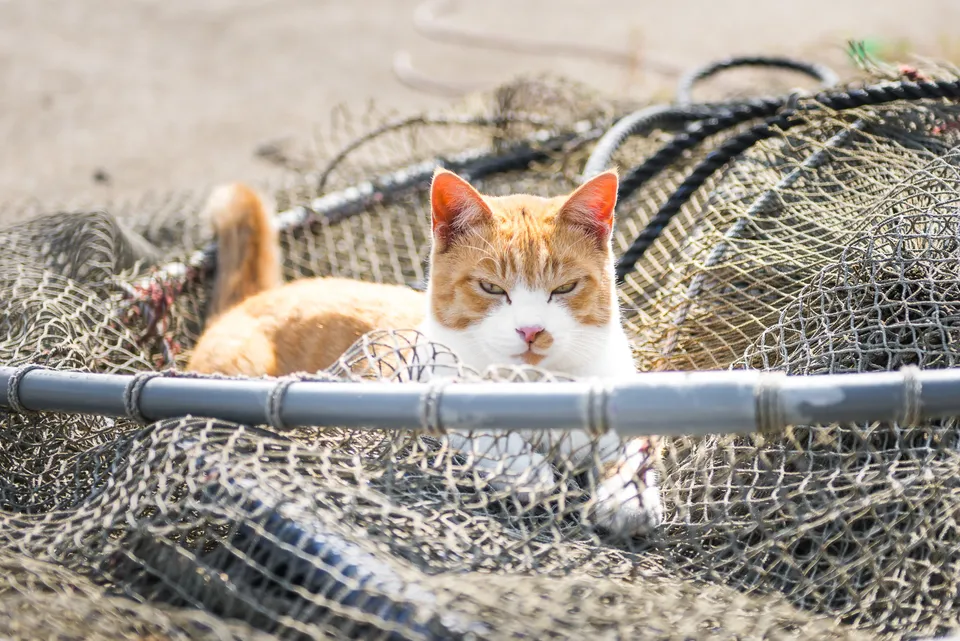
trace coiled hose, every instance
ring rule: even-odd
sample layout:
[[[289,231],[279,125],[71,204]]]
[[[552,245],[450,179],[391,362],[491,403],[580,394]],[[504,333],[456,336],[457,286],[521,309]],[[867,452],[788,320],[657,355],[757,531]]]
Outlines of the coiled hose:
[[[724,142],[701,162],[694,169],[667,200],[619,260],[616,267],[617,280],[621,283],[634,268],[637,262],[688,200],[715,172],[758,142],[780,134],[803,122],[798,109],[788,108]],[[896,101],[913,101],[927,99],[960,98],[960,80],[919,82],[904,81],[848,91],[821,92],[811,97],[811,107],[817,105],[838,111],[848,110],[864,106],[881,105]]]
[[[783,57],[753,56],[738,56],[714,62],[692,70],[681,77],[677,84],[676,95],[676,100],[679,105],[688,105],[692,103],[692,92],[695,85],[700,82],[723,71],[738,67],[748,66],[777,68],[797,71],[818,81],[823,88],[835,87],[839,82],[839,76],[827,66]]]
[[[650,107],[636,111],[623,118],[606,132],[595,147],[585,166],[583,173],[584,179],[594,176],[607,168],[614,153],[632,136],[646,133],[655,128],[678,128],[694,122],[715,118],[731,117],[726,128],[737,126],[744,121],[734,116],[733,112],[750,117],[766,117],[771,114],[766,110],[774,100],[779,108],[786,99],[766,98],[728,103],[691,105],[692,90],[697,83],[722,71],[743,66],[773,67],[798,71],[814,78],[824,87],[834,86],[838,81],[837,73],[825,66],[781,57],[741,56],[718,61],[695,69],[684,75],[677,84],[677,105],[663,105]],[[699,143],[703,137],[687,141],[691,146]],[[628,194],[643,184],[641,179]],[[749,112],[752,106],[755,111],[752,116]],[[716,134],[723,129],[711,131]]]

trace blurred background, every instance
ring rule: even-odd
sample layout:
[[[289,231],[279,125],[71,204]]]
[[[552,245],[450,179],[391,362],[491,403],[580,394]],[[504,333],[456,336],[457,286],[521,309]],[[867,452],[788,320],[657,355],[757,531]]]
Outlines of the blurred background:
[[[891,0],[806,0],[797,4],[770,0],[703,1],[577,0],[147,0],[0,0],[0,202],[110,199],[152,191],[198,189],[223,180],[267,180],[311,151],[338,108],[360,114],[374,101],[380,110],[407,113],[442,106],[468,92],[492,87],[519,74],[554,73],[582,81],[606,93],[640,99],[670,99],[678,72],[711,60],[737,54],[787,55],[831,64],[845,78],[856,74],[845,51],[848,39],[859,39],[884,60],[903,60],[912,54],[960,62],[960,40],[954,34],[960,13],[956,0],[915,0],[912,4]],[[733,72],[723,81],[737,82]]]

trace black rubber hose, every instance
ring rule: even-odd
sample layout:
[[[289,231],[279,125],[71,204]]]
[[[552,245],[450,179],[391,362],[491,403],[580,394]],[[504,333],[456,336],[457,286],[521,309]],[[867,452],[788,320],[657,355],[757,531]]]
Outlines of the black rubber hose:
[[[838,82],[838,76],[833,70],[825,66],[781,57],[743,56],[719,61],[695,69],[684,76],[678,85],[677,93],[679,105],[662,105],[650,107],[633,112],[616,123],[599,141],[587,162],[583,172],[583,180],[587,179],[601,172],[607,168],[613,155],[629,137],[645,133],[654,128],[677,127],[713,117],[721,117],[731,110],[753,101],[739,101],[728,103],[691,105],[690,95],[694,85],[701,80],[727,69],[739,66],[763,66],[790,69],[804,73],[820,81],[822,85],[831,86]],[[771,114],[764,112],[756,117],[766,117]]]
[[[745,66],[781,68],[796,71],[808,76],[818,81],[823,88],[832,87],[839,83],[839,76],[830,68],[824,65],[782,57],[752,56],[738,56],[715,62],[695,69],[682,76],[677,85],[676,97],[677,103],[683,106],[692,103],[692,90],[697,83],[728,69]]]
[[[687,177],[664,204],[618,261],[616,269],[617,279],[620,283],[634,268],[637,262],[688,200],[715,172],[759,141],[772,137],[803,122],[796,110],[788,110],[726,141],[704,159]],[[912,82],[908,81],[874,86],[856,90],[840,92],[821,92],[812,97],[813,102],[833,110],[845,110],[864,106],[884,104],[900,100],[911,101],[925,99],[960,98],[960,80],[950,81]]]
[[[687,177],[648,223],[617,262],[616,269],[617,282],[622,282],[646,251],[659,237],[665,228],[682,207],[704,182],[720,168],[758,142],[790,128],[802,121],[796,117],[796,112],[791,110],[773,117],[726,141],[708,155]]]
[[[673,165],[685,152],[700,144],[704,139],[752,120],[771,117],[787,103],[788,98],[765,98],[747,101],[718,112],[703,121],[699,121],[673,139],[640,165],[627,173],[621,178],[617,202],[621,202],[665,169]]]
[[[598,142],[587,161],[583,171],[583,178],[587,179],[604,171],[608,166],[613,155],[629,137],[646,133],[655,128],[680,127],[690,122],[706,119],[718,113],[723,107],[702,105],[687,107],[677,107],[673,105],[656,105],[633,112],[616,122],[614,126],[607,130]]]

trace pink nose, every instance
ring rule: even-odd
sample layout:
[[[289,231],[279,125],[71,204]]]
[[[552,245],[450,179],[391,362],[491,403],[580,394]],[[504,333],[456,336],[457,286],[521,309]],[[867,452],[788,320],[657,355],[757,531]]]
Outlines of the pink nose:
[[[526,326],[515,329],[517,333],[522,336],[525,341],[529,344],[534,342],[539,334],[544,331],[544,328],[540,326]]]

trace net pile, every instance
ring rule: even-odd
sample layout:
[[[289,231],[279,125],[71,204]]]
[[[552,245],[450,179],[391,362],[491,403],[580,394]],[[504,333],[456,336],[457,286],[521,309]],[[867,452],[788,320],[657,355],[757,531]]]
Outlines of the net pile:
[[[193,417],[142,425],[105,417],[2,413],[0,419],[0,635],[6,638],[291,639],[917,638],[945,634],[957,625],[960,595],[960,463],[956,422],[798,426],[779,437],[676,438],[666,443],[661,472],[667,522],[649,537],[617,541],[592,528],[583,511],[590,494],[580,469],[558,469],[556,487],[532,499],[491,484],[431,434],[303,429],[284,432]],[[797,374],[953,366],[960,321],[960,180],[956,104],[921,99],[839,112],[812,108],[800,126],[750,147],[698,189],[619,290],[643,369],[771,368]],[[7,226],[0,234],[0,363],[119,373],[182,365],[200,332],[210,275],[198,267],[156,273],[154,267],[185,260],[209,238],[197,214],[204,194],[115,206],[106,212],[53,213]],[[634,106],[614,103],[559,80],[512,84],[451,114],[360,127],[375,134],[361,137],[341,122],[327,163],[272,188],[281,208],[422,162],[476,148],[505,153],[539,131],[567,137],[531,166],[487,173],[473,181],[482,192],[559,194],[573,189],[596,134]],[[428,208],[425,183],[375,200],[350,217],[316,220],[283,233],[286,277],[331,274],[392,283],[419,283],[427,254]],[[696,164],[737,129],[710,138],[619,204],[617,244],[623,250]],[[327,374],[346,379],[363,375],[393,380],[407,376],[388,355],[403,352],[404,336],[378,333],[354,348]],[[627,141],[614,158],[623,169],[637,165],[670,137],[659,131]],[[542,379],[546,373],[519,368],[485,373],[498,382]]]

